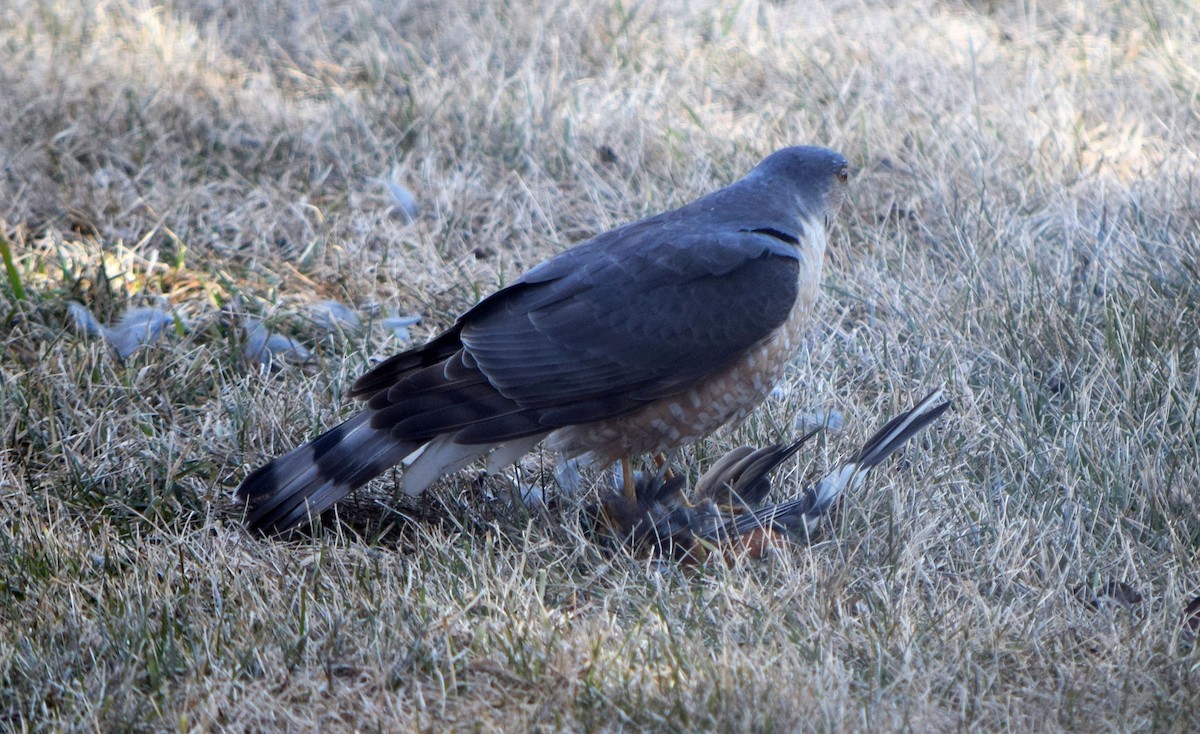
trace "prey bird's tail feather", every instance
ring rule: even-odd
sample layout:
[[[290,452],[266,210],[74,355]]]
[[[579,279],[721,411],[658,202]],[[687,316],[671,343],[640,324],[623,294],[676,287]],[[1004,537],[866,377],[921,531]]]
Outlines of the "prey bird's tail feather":
[[[950,401],[939,402],[944,391],[940,388],[923,399],[910,410],[893,418],[869,438],[853,460],[828,474],[799,498],[761,509],[733,520],[725,530],[734,537],[758,528],[776,528],[807,533],[812,529],[812,524],[827,511],[838,498],[859,488],[865,480],[870,470],[892,454],[911,438],[941,416],[950,407]]]
[[[266,533],[283,532],[308,517],[315,517],[344,497],[353,489],[373,479],[417,450],[424,442],[396,440],[387,428],[372,428],[370,411],[364,411],[309,442],[259,468],[248,476],[235,492],[235,499],[249,505],[246,521],[251,529]]]
[[[945,387],[940,387],[932,393],[924,398],[911,409],[891,419],[866,442],[853,462],[867,468],[875,466],[892,454],[914,435],[922,430],[945,412],[950,405],[950,400],[940,402]]]

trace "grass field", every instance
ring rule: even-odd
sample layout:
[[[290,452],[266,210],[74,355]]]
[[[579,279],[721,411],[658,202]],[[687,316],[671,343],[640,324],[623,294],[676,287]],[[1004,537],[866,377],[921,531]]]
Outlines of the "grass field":
[[[1041,2],[523,2],[245,1],[11,0],[0,5],[0,233],[11,260],[0,282],[0,728],[7,730],[892,730],[1200,730],[1200,650],[1181,613],[1200,590],[1200,18],[1191,0]],[[803,142],[842,150],[857,170],[832,241],[819,315],[782,391],[748,421],[684,452],[681,466],[693,476],[731,446],[789,439],[797,415],[837,409],[847,422],[779,474],[783,493],[846,457],[882,422],[943,382],[954,407],[845,503],[830,540],[761,562],[688,569],[606,554],[580,536],[575,500],[542,512],[511,507],[507,479],[466,471],[415,503],[396,496],[397,473],[371,486],[322,535],[265,541],[242,531],[228,496],[246,472],[353,410],[344,393],[372,359],[404,348],[382,319],[418,313],[417,341],[532,264],[596,232],[685,202],[735,179],[771,150]],[[71,300],[109,324],[133,307],[157,306],[173,317],[162,338],[125,358],[71,326]],[[314,359],[261,365],[243,335],[249,318],[311,350]],[[363,317],[363,330],[327,328],[312,309],[333,299]],[[411,190],[422,213],[406,223],[383,181]],[[533,454],[516,477],[546,483],[553,457]]]

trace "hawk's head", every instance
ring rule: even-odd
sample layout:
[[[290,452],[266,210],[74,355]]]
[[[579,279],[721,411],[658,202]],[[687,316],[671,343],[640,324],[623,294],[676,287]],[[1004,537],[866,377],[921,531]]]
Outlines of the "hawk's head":
[[[817,220],[829,227],[845,199],[845,191],[850,171],[848,162],[842,155],[832,150],[815,146],[795,146],[778,150],[759,163],[744,180],[767,186],[782,206],[796,208],[802,220]]]

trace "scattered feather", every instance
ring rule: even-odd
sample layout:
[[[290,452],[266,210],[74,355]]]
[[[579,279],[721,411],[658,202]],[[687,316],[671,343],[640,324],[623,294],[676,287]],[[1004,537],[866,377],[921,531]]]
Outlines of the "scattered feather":
[[[143,307],[131,309],[113,326],[103,326],[85,306],[76,302],[69,302],[68,312],[77,330],[88,336],[103,338],[122,360],[127,359],[138,347],[154,342],[160,338],[168,326],[175,323],[174,317],[162,309],[154,307]]]
[[[281,357],[294,362],[308,362],[312,357],[311,352],[293,338],[274,333],[267,339],[266,349],[271,355]]]
[[[398,314],[397,315],[383,319],[384,326],[391,330],[397,339],[401,341],[406,342],[411,340],[410,327],[420,322],[421,316],[413,315],[402,316]]]
[[[304,363],[312,358],[311,352],[298,342],[290,337],[269,332],[258,319],[244,318],[242,326],[244,337],[244,355],[247,360],[268,366],[276,359],[296,363]]]
[[[68,313],[77,331],[87,336],[100,337],[104,336],[104,328],[88,308],[77,302],[72,301],[68,303]]]
[[[152,334],[156,337],[164,331],[167,325],[174,323],[174,318],[162,309],[153,307],[134,308],[126,312],[115,328],[130,330],[143,330]]]
[[[389,216],[398,219],[404,224],[409,224],[418,218],[420,209],[415,196],[406,188],[393,180],[382,178],[373,178],[369,181],[382,186],[385,190],[391,203],[388,213]]]
[[[819,429],[823,429],[831,433],[839,433],[844,427],[845,419],[842,413],[836,410],[826,410],[820,409],[815,411],[798,416],[794,422],[794,428],[797,432],[804,433]]]
[[[314,323],[320,328],[327,331],[340,331],[355,332],[361,328],[361,321],[356,312],[339,302],[332,300],[326,300],[313,305],[311,309],[311,316]]]
[[[166,320],[154,319],[119,325],[105,330],[105,337],[121,359],[126,359],[140,346],[154,342],[160,337],[166,324],[171,322],[170,318],[165,316]]]

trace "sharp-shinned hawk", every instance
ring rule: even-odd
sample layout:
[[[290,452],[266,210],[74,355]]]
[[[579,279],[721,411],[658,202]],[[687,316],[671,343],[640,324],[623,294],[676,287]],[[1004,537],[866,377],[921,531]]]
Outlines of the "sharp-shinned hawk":
[[[843,200],[849,165],[839,153],[817,147],[789,147],[771,154],[739,181],[679,208],[605,232],[540,264],[467,311],[450,328],[423,345],[383,361],[356,381],[350,395],[365,400],[365,409],[330,431],[249,474],[235,495],[250,506],[248,524],[263,531],[283,531],[320,512],[397,463],[406,460],[405,491],[417,495],[433,481],[491,452],[490,466],[510,464],[542,441],[566,457],[585,455],[602,463],[670,449],[701,438],[724,424],[740,421],[769,394],[796,349],[817,297],[827,231]]]

